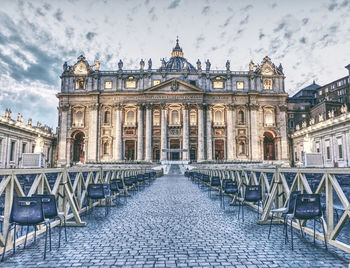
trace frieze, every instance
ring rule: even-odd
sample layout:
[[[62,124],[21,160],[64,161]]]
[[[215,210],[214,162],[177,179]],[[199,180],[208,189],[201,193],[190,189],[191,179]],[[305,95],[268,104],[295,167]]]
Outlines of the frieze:
[[[164,100],[202,100],[202,96],[192,95],[160,95],[146,96],[142,96],[136,95],[138,96],[121,96],[115,97],[114,96],[113,101],[121,102],[122,101],[145,101]]]

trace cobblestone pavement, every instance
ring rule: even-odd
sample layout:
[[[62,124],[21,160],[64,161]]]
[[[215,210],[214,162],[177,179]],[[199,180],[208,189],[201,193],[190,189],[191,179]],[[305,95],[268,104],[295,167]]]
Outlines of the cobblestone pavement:
[[[237,219],[237,207],[226,207],[225,211],[220,208],[220,201],[216,193],[209,198],[206,190],[202,189],[182,176],[178,175],[169,175],[158,179],[151,185],[129,198],[127,204],[112,207],[110,215],[104,218],[104,208],[100,207],[94,210],[92,216],[82,218],[88,223],[87,227],[71,227],[68,234],[69,243],[64,243],[58,251],[55,246],[52,251],[48,253],[46,261],[42,260],[44,242],[42,237],[34,244],[31,240],[28,247],[24,250],[20,246],[15,255],[7,254],[5,263],[0,264],[4,267],[106,267],[110,266],[131,267],[181,267],[185,266],[198,267],[220,266],[233,267],[347,267],[350,256],[330,246],[328,252],[319,240],[314,247],[311,237],[304,239],[297,232],[295,236],[294,251],[291,250],[290,244],[285,245],[282,233],[282,226],[273,226],[274,232],[270,240],[267,239],[268,225],[256,225],[256,213],[246,210],[246,218],[244,224]],[[57,230],[54,231],[53,239],[57,238]]]

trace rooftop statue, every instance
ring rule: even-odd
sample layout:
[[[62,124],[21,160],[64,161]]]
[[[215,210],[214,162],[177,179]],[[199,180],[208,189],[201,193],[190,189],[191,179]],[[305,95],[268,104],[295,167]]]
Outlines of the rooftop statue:
[[[210,71],[211,64],[209,60],[210,59],[207,59],[206,64],[206,71]]]
[[[148,69],[151,70],[152,68],[152,62],[151,57],[148,61]]]

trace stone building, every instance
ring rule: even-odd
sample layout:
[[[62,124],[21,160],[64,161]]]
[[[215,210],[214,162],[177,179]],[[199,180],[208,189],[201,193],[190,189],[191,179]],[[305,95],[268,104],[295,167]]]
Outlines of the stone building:
[[[343,105],[341,109],[341,114],[337,116],[330,114],[328,119],[322,119],[318,122],[315,123],[311,122],[311,124],[294,132],[291,136],[293,141],[294,161],[297,164],[302,162],[303,158],[306,153],[320,153],[322,160],[322,166],[327,167],[350,167],[350,114],[347,109],[347,105]]]
[[[122,60],[119,61],[117,70],[109,71],[100,70],[100,63],[96,60],[94,65],[90,65],[84,56],[80,56],[75,64],[69,67],[65,62],[61,78],[61,91],[57,96],[59,100],[58,165],[69,165],[73,163],[137,161],[195,161],[199,162],[219,160],[228,161],[252,161],[275,160],[288,162],[288,152],[286,122],[286,100],[288,96],[284,88],[284,76],[282,66],[276,67],[267,56],[259,65],[249,62],[249,71],[231,71],[229,61],[227,61],[225,70],[211,70],[211,62],[207,59],[202,67],[200,59],[196,63],[196,67],[186,60],[177,39],[176,45],[173,49],[169,60],[161,59],[161,67],[154,69],[151,58],[146,64],[142,59],[138,70],[124,70]]]
[[[53,167],[55,160],[54,156],[56,145],[56,138],[52,131],[52,129],[47,126],[43,126],[38,122],[36,126],[32,126],[32,119],[29,119],[27,124],[23,122],[23,116],[18,113],[16,120],[12,118],[12,113],[10,109],[6,109],[5,116],[0,116],[0,168],[15,168],[22,167],[22,153],[36,153],[44,155],[44,167]]]

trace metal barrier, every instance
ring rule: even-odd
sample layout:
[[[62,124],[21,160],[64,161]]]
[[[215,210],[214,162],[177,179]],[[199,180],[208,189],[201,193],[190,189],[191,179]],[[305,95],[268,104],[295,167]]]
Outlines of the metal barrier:
[[[218,169],[196,169],[190,170],[207,174],[210,176],[219,176],[221,181],[225,178],[231,179],[237,182],[240,195],[242,197],[244,193],[245,185],[261,185],[263,193],[263,201],[262,216],[259,224],[267,224],[271,209],[286,206],[291,192],[297,190],[303,193],[316,193],[321,195],[322,205],[324,212],[327,243],[328,243],[346,252],[350,253],[350,235],[349,228],[346,224],[350,217],[350,169],[342,169],[338,168],[334,169],[292,168],[281,168],[277,166],[275,169],[254,168]],[[302,221],[302,228],[305,233],[313,236],[313,228]],[[320,240],[324,240],[323,235],[316,231],[316,237]],[[298,223],[293,223],[293,227],[300,229]],[[258,206],[247,204],[257,210]]]
[[[3,252],[6,232],[8,229],[11,210],[14,196],[30,196],[34,194],[41,194],[45,193],[55,195],[58,203],[58,208],[59,212],[63,212],[67,219],[66,226],[86,226],[86,223],[81,220],[80,214],[84,212],[89,208],[83,204],[86,200],[87,188],[90,183],[108,183],[113,179],[120,179],[124,180],[125,177],[132,176],[142,173],[150,172],[152,169],[147,169],[143,166],[137,167],[133,166],[126,169],[104,167],[88,168],[83,167],[79,168],[35,169],[14,169],[0,170],[0,207],[3,207],[3,215],[1,216],[2,224],[0,239],[1,253]],[[12,231],[9,235],[6,251],[12,249],[13,245],[13,235]],[[25,237],[16,238],[16,246],[24,243]],[[45,227],[37,229],[37,235],[45,231]],[[51,223],[52,227],[59,225],[59,220]],[[28,240],[34,236],[34,231],[28,234]],[[162,171],[156,171],[157,177],[162,175]],[[98,201],[92,205],[95,206],[100,203]]]

